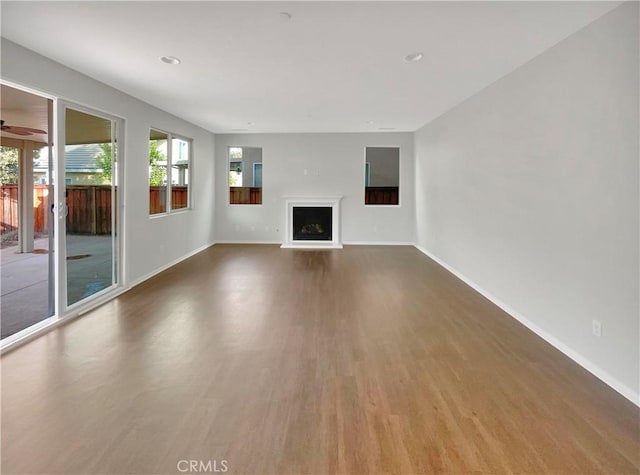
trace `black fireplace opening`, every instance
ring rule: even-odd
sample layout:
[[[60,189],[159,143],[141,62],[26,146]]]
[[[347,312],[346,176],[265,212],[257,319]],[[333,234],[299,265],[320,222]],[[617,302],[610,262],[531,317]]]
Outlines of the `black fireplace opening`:
[[[332,207],[296,207],[293,207],[293,240],[332,241]]]

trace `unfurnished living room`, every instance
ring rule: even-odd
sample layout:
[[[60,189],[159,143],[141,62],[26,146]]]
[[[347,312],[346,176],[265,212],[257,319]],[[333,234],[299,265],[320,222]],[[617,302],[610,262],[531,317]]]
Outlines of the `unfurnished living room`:
[[[169,474],[192,473],[283,474],[640,474],[640,63],[638,2],[417,1],[179,2],[1,1],[0,93],[1,299],[1,473],[6,474]]]

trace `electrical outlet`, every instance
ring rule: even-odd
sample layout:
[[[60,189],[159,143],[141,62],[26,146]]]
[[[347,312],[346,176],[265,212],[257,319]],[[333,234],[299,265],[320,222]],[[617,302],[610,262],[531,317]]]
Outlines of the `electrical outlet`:
[[[602,323],[598,320],[593,319],[595,320],[592,320],[592,331],[593,335],[597,337],[601,337],[602,329]]]

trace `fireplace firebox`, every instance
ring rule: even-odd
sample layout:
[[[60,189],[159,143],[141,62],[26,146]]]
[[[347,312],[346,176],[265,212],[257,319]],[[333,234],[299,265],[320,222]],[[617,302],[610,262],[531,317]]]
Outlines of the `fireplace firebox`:
[[[303,206],[293,207],[293,240],[318,241],[332,241],[332,207],[321,207],[315,206],[311,207]]]

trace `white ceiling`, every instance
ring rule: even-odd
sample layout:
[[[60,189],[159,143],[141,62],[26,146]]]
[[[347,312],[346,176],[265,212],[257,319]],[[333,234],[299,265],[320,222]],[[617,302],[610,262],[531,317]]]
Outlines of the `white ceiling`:
[[[615,2],[181,2],[1,2],[2,36],[207,129],[222,133],[244,128],[251,132],[340,132],[377,131],[381,128],[414,131],[620,4]],[[158,61],[162,55],[178,56],[183,63],[174,67]],[[408,53],[424,52],[423,61],[411,64],[402,60]],[[289,12],[293,17],[286,21],[279,12]]]
[[[42,130],[46,132],[48,129],[48,103],[47,99],[4,85],[0,85],[0,117],[5,121],[5,125],[11,126],[28,127]],[[47,142],[47,134],[34,134],[30,136],[24,136],[13,134],[7,131],[0,131],[0,136],[19,139],[24,139],[42,142]]]

